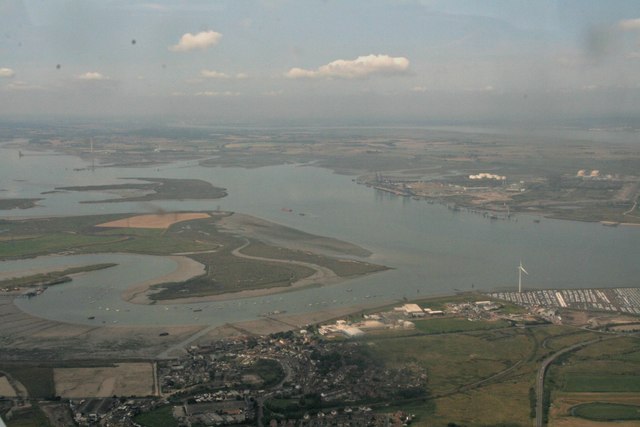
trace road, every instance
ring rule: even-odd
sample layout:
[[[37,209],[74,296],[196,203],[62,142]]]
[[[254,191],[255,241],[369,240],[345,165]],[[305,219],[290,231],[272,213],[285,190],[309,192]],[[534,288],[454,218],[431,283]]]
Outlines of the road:
[[[269,258],[247,255],[240,252],[252,243],[247,239],[245,239],[245,243],[232,251],[232,255],[242,258],[254,260],[288,264],[302,266],[313,270],[316,272],[310,276],[298,280],[291,285],[293,288],[315,283],[326,283],[330,281],[335,281],[339,279],[335,272],[329,268],[306,262],[301,261]]]
[[[544,380],[546,372],[551,363],[552,363],[560,356],[578,349],[585,346],[608,339],[618,338],[618,336],[610,336],[606,338],[600,337],[596,339],[578,343],[563,349],[553,354],[545,359],[539,369],[536,378],[536,427],[543,427],[544,423],[543,419],[544,403]]]

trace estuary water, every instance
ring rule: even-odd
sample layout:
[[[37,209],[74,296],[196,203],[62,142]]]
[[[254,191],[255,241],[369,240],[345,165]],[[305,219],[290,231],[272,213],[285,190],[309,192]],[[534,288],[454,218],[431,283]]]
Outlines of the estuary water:
[[[118,267],[86,274],[71,282],[51,288],[38,297],[17,299],[18,306],[27,312],[49,319],[92,324],[220,324],[257,318],[261,314],[277,310],[300,313],[332,307],[368,304],[467,290],[514,289],[517,285],[517,266],[521,259],[530,274],[523,279],[525,288],[636,287],[640,282],[640,227],[604,227],[599,224],[542,219],[537,223],[532,216],[518,215],[511,221],[491,221],[479,215],[452,211],[443,206],[395,196],[356,184],[352,177],[335,174],[328,170],[305,165],[287,165],[250,169],[201,167],[196,160],[143,168],[87,168],[87,162],[72,156],[24,152],[20,158],[16,149],[0,148],[0,186],[2,198],[25,197],[44,198],[35,209],[0,211],[0,218],[18,218],[135,212],[148,213],[157,210],[228,210],[249,214],[311,233],[340,239],[360,245],[374,253],[367,261],[388,265],[391,270],[338,284],[261,297],[218,302],[161,306],[144,306],[127,303],[120,299],[120,292],[133,284],[171,271],[176,267],[172,259],[142,255],[102,254],[0,262],[0,270],[18,270],[42,267],[45,261],[65,265],[81,263],[116,262]],[[81,204],[82,200],[99,200],[117,196],[96,192],[61,192],[41,195],[59,186],[94,185],[121,182],[123,177],[197,178],[228,189],[228,197],[210,201],[160,201],[137,203]]]

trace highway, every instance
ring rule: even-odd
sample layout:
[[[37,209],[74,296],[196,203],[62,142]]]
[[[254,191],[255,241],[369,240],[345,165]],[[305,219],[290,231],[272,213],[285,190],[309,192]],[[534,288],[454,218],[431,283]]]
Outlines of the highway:
[[[578,349],[585,346],[608,339],[618,338],[618,336],[610,336],[606,338],[600,337],[596,339],[578,343],[563,349],[551,355],[544,360],[538,371],[536,378],[536,427],[543,427],[544,423],[543,419],[544,403],[544,380],[546,372],[551,363],[552,363],[560,356]]]

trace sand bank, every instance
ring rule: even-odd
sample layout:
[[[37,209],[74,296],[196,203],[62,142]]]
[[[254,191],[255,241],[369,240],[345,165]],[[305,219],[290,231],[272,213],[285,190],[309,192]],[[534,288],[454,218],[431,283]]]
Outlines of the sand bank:
[[[205,213],[167,213],[163,214],[158,214],[138,215],[118,220],[96,225],[96,227],[127,228],[140,228],[165,229],[176,223],[197,219],[209,218],[209,215]]]
[[[130,287],[121,293],[121,298],[126,301],[139,304],[149,304],[151,301],[146,294],[150,287],[157,284],[173,282],[182,282],[194,277],[205,274],[205,266],[202,264],[190,258],[183,256],[168,256],[177,263],[176,270],[168,274],[145,281],[141,282]]]
[[[278,293],[294,291],[307,286],[334,284],[346,280],[339,277],[330,269],[314,264],[298,261],[267,258],[246,255],[240,252],[250,243],[248,241],[231,253],[237,257],[256,260],[303,266],[315,270],[314,274],[295,282],[288,286],[273,287],[269,288],[245,290],[221,294],[154,301],[157,304],[185,304],[192,303],[222,301],[271,295]],[[148,291],[152,285],[164,283],[184,281],[190,278],[204,273],[204,265],[185,257],[173,256],[171,258],[178,262],[178,267],[176,271],[170,274],[140,283],[122,293],[122,298],[128,302],[140,304],[149,304],[154,302],[148,298]]]
[[[233,255],[240,258],[302,266],[314,270],[312,275],[297,281],[288,286],[283,286],[259,289],[242,290],[220,294],[152,301],[148,296],[148,291],[152,285],[164,283],[184,281],[192,277],[205,273],[203,265],[184,257],[173,257],[179,264],[175,273],[138,284],[122,293],[122,298],[128,302],[140,304],[183,304],[222,301],[271,295],[278,293],[295,291],[305,287],[335,284],[347,280],[337,276],[331,269],[307,262],[251,256],[241,252],[249,243],[249,239],[256,239],[271,245],[284,248],[325,254],[331,256],[351,256],[368,257],[372,252],[353,244],[336,239],[317,236],[245,214],[233,213],[222,218],[216,223],[219,231],[233,233],[244,237],[248,240],[241,246],[232,251]]]

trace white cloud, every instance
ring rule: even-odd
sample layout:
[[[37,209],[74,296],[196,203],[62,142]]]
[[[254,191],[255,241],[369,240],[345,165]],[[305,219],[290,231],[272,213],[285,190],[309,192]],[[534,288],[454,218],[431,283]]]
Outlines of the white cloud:
[[[491,92],[496,91],[494,87],[490,85],[479,87],[474,87],[464,88],[463,91],[468,92]]]
[[[272,97],[275,96],[279,96],[283,94],[283,91],[281,90],[273,90],[269,91],[263,92],[263,95]]]
[[[6,78],[10,78],[15,76],[15,71],[9,68],[0,68],[0,77]]]
[[[421,92],[423,93],[427,91],[427,88],[424,86],[414,86],[411,90],[411,91],[416,92]]]
[[[153,10],[155,11],[166,12],[170,10],[169,8],[163,5],[155,3],[144,3],[139,5],[141,9]]]
[[[624,31],[640,31],[640,18],[635,18],[637,19],[632,19],[622,20],[618,22],[618,28]]]
[[[219,72],[215,70],[201,70],[201,76],[205,78],[214,79],[230,79],[234,78],[240,80],[248,79],[249,75],[245,73],[239,73],[234,76],[227,74],[223,72]]]
[[[391,57],[387,55],[372,55],[361,56],[353,60],[345,60],[339,59],[322,66],[315,70],[310,70],[299,68],[291,68],[285,75],[290,78],[343,78],[348,79],[365,78],[371,75],[387,75],[403,73],[407,71],[409,66],[409,60],[404,57]]]
[[[201,76],[206,78],[217,79],[228,79],[230,76],[222,72],[220,72],[213,70],[202,70],[201,72]]]
[[[169,46],[169,51],[182,52],[205,49],[218,43],[222,37],[222,34],[211,30],[205,31],[195,34],[187,33],[182,36],[176,45]]]
[[[6,87],[6,89],[13,91],[24,91],[39,90],[43,89],[41,86],[33,85],[27,83],[23,81],[16,80],[9,83]]]
[[[100,81],[109,80],[109,78],[98,72],[87,72],[85,73],[77,76],[78,79],[88,81]]]
[[[241,94],[237,92],[226,91],[224,92],[206,91],[202,91],[204,92],[199,92],[195,93],[195,96],[214,97],[227,97],[238,96]]]

